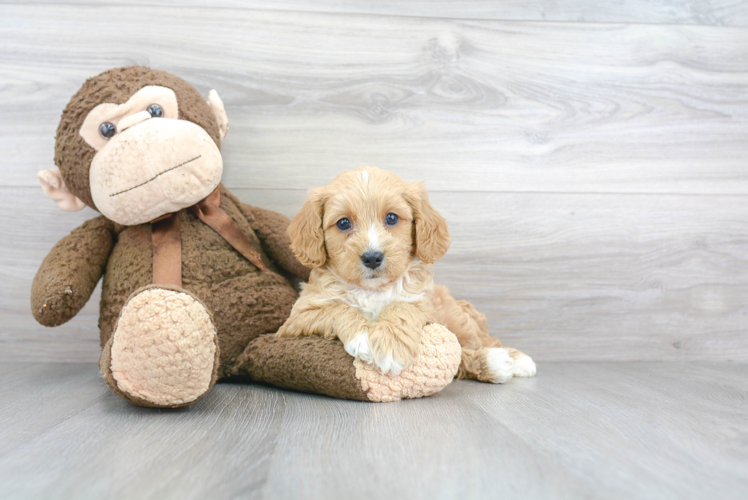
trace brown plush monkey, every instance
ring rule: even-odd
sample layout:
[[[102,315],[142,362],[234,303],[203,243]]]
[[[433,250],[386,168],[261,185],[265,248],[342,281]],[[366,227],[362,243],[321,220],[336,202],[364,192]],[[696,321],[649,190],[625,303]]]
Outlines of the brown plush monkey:
[[[204,397],[219,377],[242,376],[288,388],[351,399],[384,401],[432,394],[450,383],[459,362],[459,346],[449,332],[437,325],[428,326],[418,361],[399,377],[386,376],[348,356],[339,342],[315,337],[289,339],[272,336],[287,317],[298,294],[289,280],[308,278],[308,270],[294,258],[286,231],[289,220],[280,214],[242,203],[220,184],[223,167],[220,146],[229,125],[219,94],[212,90],[207,101],[187,82],[166,72],[135,66],[110,70],[86,81],[64,110],[56,136],[55,169],[39,172],[44,192],[66,210],[78,210],[87,205],[102,213],[59,241],[41,265],[32,285],[31,305],[34,316],[42,325],[55,326],[68,321],[83,307],[103,274],[99,324],[103,351],[99,366],[110,390],[137,405],[177,408]]]

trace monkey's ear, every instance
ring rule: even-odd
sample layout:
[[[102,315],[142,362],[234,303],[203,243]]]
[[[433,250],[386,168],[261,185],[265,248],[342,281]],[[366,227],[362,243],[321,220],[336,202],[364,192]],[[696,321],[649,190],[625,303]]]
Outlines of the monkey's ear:
[[[223,140],[229,129],[229,121],[222,100],[215,89],[209,91],[207,103],[208,103],[216,118],[219,130],[221,140]]]
[[[85,203],[79,198],[70,192],[66,186],[58,168],[38,171],[38,177],[45,195],[54,201],[62,209],[66,211],[79,211],[85,207]]]

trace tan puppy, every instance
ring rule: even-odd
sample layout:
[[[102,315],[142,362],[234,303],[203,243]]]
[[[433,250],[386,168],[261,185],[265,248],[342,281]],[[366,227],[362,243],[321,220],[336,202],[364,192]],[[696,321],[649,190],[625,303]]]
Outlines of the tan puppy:
[[[455,301],[444,287],[434,286],[432,264],[446,253],[451,239],[444,218],[432,207],[422,184],[404,182],[392,173],[375,168],[364,167],[340,174],[330,185],[313,190],[289,227],[293,250],[301,262],[312,269],[309,281],[304,287],[288,319],[277,334],[283,336],[320,335],[341,340],[349,354],[381,368],[382,372],[397,375],[417,356],[420,334],[427,323],[439,323],[447,326],[457,337],[464,351],[458,377],[502,384],[513,376],[533,376],[537,370],[531,358],[517,350],[501,348],[499,340],[489,335],[485,317],[464,301]]]

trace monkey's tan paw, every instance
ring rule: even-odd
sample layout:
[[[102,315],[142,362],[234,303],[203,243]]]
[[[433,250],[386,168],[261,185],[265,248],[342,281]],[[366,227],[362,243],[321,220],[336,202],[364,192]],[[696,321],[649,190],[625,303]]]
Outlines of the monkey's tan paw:
[[[425,326],[420,336],[420,342],[417,355],[409,366],[405,368],[396,376],[384,374],[380,369],[359,359],[354,359],[355,374],[370,401],[385,402],[429,396],[438,392],[448,385],[455,376],[461,360],[461,348],[454,334],[442,325],[432,324]]]
[[[123,308],[113,334],[104,351],[100,364],[105,379],[114,392],[137,404],[148,406],[175,407],[190,404],[208,392],[215,381],[218,362],[218,345],[216,331],[209,312],[199,300],[184,290],[150,286],[140,290],[131,296]]]

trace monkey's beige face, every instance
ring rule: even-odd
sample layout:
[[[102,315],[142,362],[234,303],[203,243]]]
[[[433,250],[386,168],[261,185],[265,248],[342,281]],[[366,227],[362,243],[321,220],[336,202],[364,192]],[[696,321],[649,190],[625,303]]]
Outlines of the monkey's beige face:
[[[413,210],[402,194],[409,192],[409,186],[391,173],[372,169],[352,171],[340,176],[326,189],[329,194],[324,204],[323,217],[324,242],[328,257],[328,265],[337,274],[348,282],[370,288],[375,288],[394,281],[404,274],[411,262],[414,247],[413,234]]]
[[[189,121],[179,119],[177,98],[173,90],[159,86],[146,86],[137,92],[124,104],[103,103],[94,108],[87,116],[79,133],[84,140],[97,151],[89,170],[91,194],[98,210],[109,219],[124,225],[140,224],[193,205],[209,195],[219,185],[223,168],[219,147],[203,128]]]

